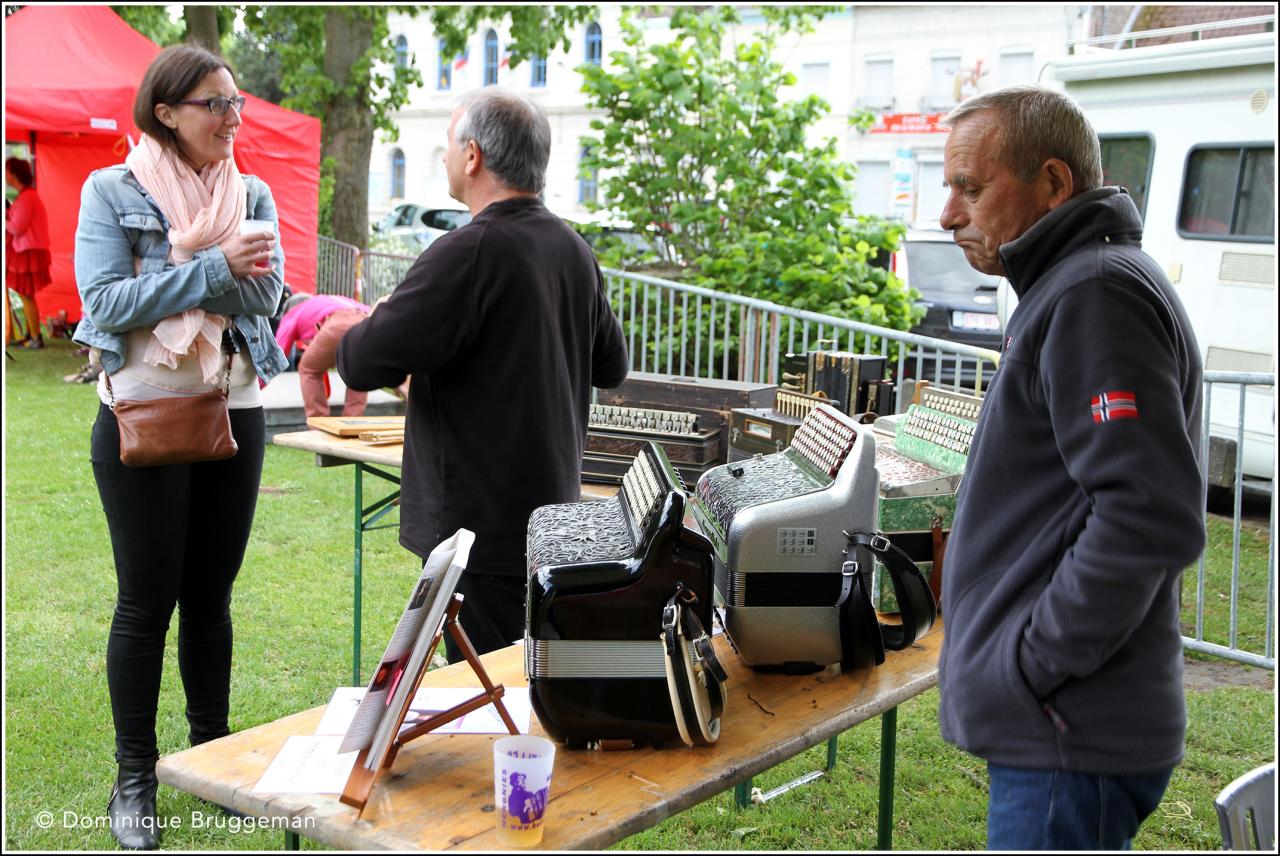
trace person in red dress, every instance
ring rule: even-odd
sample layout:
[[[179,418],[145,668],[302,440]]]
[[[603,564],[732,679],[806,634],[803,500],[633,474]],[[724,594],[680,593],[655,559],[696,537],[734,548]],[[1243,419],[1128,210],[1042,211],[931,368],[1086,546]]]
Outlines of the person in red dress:
[[[35,294],[51,282],[48,222],[45,207],[33,186],[34,177],[31,165],[23,159],[10,157],[5,162],[6,183],[20,192],[6,212],[6,287],[20,294],[27,331],[24,348],[43,348],[40,317]],[[13,342],[12,327],[6,294],[6,343]]]

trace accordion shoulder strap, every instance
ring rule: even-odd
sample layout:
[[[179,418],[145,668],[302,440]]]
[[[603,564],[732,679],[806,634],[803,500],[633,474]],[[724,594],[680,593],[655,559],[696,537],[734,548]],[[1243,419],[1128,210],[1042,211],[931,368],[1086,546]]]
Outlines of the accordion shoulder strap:
[[[839,612],[841,652],[841,667],[845,672],[879,665],[885,661],[885,647],[880,626],[862,575],[859,571],[857,562],[850,559],[844,562],[842,568],[842,585],[840,599],[836,605]]]
[[[713,652],[710,639],[693,609],[698,600],[696,594],[681,583],[663,609],[661,641],[664,647],[664,662],[675,721],[682,740],[689,746],[712,745],[719,739],[720,718],[724,710],[726,673]]]
[[[902,650],[913,644],[927,633],[936,619],[937,605],[926,579],[914,562],[900,549],[879,533],[856,532],[847,535],[853,545],[865,547],[878,557],[888,572],[902,620],[900,625],[879,624],[885,649]]]

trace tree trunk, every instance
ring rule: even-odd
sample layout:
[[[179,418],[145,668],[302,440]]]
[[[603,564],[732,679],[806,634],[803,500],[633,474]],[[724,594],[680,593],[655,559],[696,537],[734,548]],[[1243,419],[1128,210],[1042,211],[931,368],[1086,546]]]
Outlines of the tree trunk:
[[[351,14],[342,7],[327,7],[325,13],[325,43],[324,74],[339,87],[323,119],[322,157],[334,157],[336,164],[332,216],[333,235],[336,239],[365,249],[368,238],[368,174],[374,130],[370,108],[366,101],[370,94],[364,87],[354,87],[350,84],[352,67],[372,48],[374,24],[367,15]]]
[[[220,37],[216,6],[192,5],[187,5],[183,7],[187,33],[187,41],[205,48],[217,55],[221,55],[220,46]]]

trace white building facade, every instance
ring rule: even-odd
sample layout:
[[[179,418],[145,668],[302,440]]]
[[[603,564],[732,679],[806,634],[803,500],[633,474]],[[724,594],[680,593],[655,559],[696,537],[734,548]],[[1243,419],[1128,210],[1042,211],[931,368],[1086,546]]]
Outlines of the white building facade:
[[[981,6],[950,4],[935,6],[856,6],[849,13],[850,42],[843,62],[848,74],[839,101],[832,100],[833,112],[859,108],[872,109],[880,118],[868,134],[847,129],[845,155],[859,167],[855,207],[861,213],[895,217],[911,222],[937,220],[946,198],[941,175],[946,132],[935,125],[956,104],[971,95],[1016,83],[1057,83],[1040,80],[1040,72],[1048,62],[1066,56],[1068,42],[1085,37],[1089,6],[1052,4]]]
[[[1067,43],[1087,35],[1089,6],[1045,4],[981,5],[855,5],[826,17],[812,33],[783,36],[774,55],[796,77],[795,96],[819,95],[831,105],[831,113],[811,129],[811,139],[836,138],[841,155],[858,166],[855,210],[913,221],[937,220],[944,198],[941,169],[945,132],[935,124],[960,99],[1010,83],[1037,82],[1043,65],[1066,55]],[[593,220],[583,202],[596,194],[595,181],[578,176],[583,137],[591,133],[589,122],[603,113],[587,109],[577,67],[587,61],[609,63],[608,53],[623,48],[619,32],[620,6],[601,3],[597,20],[575,26],[568,51],[554,50],[543,63],[525,62],[513,70],[503,60],[510,35],[502,25],[484,26],[470,37],[464,56],[443,58],[428,16],[390,15],[390,33],[421,70],[425,82],[394,117],[401,135],[395,144],[375,139],[370,164],[370,219],[374,220],[404,200],[434,207],[460,207],[449,198],[442,161],[452,107],[464,92],[493,83],[529,96],[547,111],[553,133],[545,196],[547,207],[571,220]],[[847,126],[851,111],[871,108],[879,117],[875,128],[865,134]],[[644,24],[654,43],[668,40],[667,18],[647,18]],[[764,25],[761,16],[744,7],[739,38]]]
[[[594,192],[591,182],[578,179],[578,162],[581,156],[581,137],[590,132],[589,121],[602,113],[588,110],[577,67],[588,61],[608,62],[607,53],[622,46],[618,34],[619,6],[601,5],[599,18],[573,28],[569,51],[554,50],[541,62],[524,61],[515,69],[504,60],[511,37],[503,25],[486,26],[470,36],[465,54],[444,58],[427,15],[411,16],[392,13],[389,17],[391,39],[401,39],[422,74],[423,85],[411,93],[409,103],[393,116],[400,132],[396,143],[387,143],[376,136],[371,154],[369,206],[371,223],[400,202],[417,202],[431,207],[458,208],[460,204],[449,198],[443,159],[452,110],[462,94],[492,83],[530,97],[547,112],[552,132],[552,148],[544,198],[549,208],[565,217],[579,221],[591,219],[580,199]]]

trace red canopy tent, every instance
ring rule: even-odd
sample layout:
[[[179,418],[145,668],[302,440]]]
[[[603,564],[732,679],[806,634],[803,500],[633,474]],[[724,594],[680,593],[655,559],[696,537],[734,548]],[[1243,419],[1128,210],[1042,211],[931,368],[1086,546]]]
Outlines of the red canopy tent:
[[[27,6],[5,19],[4,139],[29,143],[34,155],[36,186],[49,214],[53,283],[40,293],[40,309],[46,317],[66,308],[72,321],[82,314],[74,276],[73,256],[81,187],[92,170],[122,162],[139,133],[131,118],[136,89],[148,65],[160,48],[129,26],[106,6]],[[287,284],[296,291],[315,292],[320,148],[320,120],[280,107],[246,93],[245,121],[235,142],[235,159],[241,172],[258,176],[270,186],[279,215]]]

